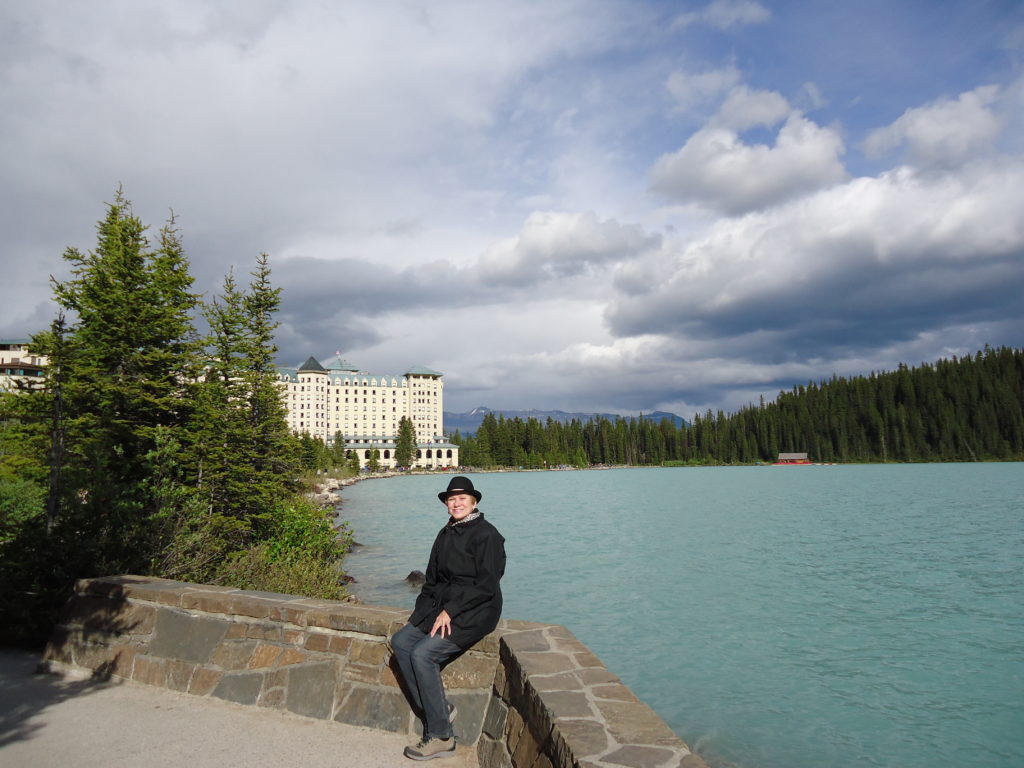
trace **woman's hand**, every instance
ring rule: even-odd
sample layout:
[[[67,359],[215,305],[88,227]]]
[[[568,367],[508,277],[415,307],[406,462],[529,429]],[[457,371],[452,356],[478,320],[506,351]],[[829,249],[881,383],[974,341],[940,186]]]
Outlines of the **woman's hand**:
[[[430,635],[432,637],[439,633],[442,638],[450,636],[452,631],[451,626],[451,618],[446,610],[442,610],[438,615],[433,625]]]

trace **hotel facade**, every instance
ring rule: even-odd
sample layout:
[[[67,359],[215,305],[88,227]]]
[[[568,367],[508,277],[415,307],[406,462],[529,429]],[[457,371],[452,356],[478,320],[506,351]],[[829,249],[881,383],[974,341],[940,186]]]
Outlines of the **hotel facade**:
[[[400,417],[406,416],[414,426],[416,444],[414,466],[430,468],[454,467],[459,465],[459,447],[445,439],[443,432],[443,374],[427,368],[415,366],[399,374],[370,374],[336,356],[321,362],[312,356],[297,368],[278,368],[278,379],[286,409],[289,428],[297,434],[306,433],[332,446],[337,438],[345,441],[345,449],[354,452],[362,466],[366,466],[376,449],[381,467],[394,468]]]
[[[45,356],[33,354],[29,351],[29,339],[25,338],[17,339],[0,339],[0,390],[11,391],[27,386],[32,387],[41,385],[48,360]]]

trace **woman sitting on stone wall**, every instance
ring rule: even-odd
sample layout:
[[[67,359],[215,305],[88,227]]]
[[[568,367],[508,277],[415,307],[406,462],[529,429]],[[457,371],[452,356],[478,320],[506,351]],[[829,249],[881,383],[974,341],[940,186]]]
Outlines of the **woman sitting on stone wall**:
[[[405,748],[404,755],[416,761],[454,755],[456,742],[452,728],[457,709],[447,701],[441,677],[441,669],[495,629],[503,607],[500,583],[505,567],[504,538],[476,507],[482,496],[467,477],[458,476],[451,479],[446,491],[437,494],[451,516],[435,539],[430,553],[425,580],[408,623],[391,638],[391,645],[409,696],[424,722],[423,737],[418,743]]]

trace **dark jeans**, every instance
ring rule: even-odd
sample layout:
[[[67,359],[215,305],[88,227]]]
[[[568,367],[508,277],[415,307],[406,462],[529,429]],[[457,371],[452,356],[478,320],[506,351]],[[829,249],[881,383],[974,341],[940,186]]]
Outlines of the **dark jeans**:
[[[448,713],[448,706],[441,678],[441,668],[462,653],[462,649],[448,639],[437,634],[431,637],[410,624],[406,624],[402,629],[395,633],[390,642],[404,682],[416,708],[423,713],[425,721],[424,736],[446,739],[452,737],[453,733]]]

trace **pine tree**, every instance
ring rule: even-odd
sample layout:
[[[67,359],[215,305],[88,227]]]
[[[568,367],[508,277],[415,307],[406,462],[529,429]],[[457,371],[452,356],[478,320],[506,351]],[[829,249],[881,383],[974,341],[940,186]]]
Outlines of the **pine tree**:
[[[353,474],[357,474],[360,470],[360,465],[358,455],[354,450],[346,450],[346,462],[349,469]]]
[[[243,304],[247,333],[245,380],[248,399],[248,420],[252,442],[253,468],[253,480],[262,496],[260,504],[267,506],[294,488],[296,462],[295,445],[288,428],[286,407],[282,399],[274,361],[278,350],[274,340],[274,332],[279,325],[274,316],[280,305],[280,288],[273,288],[270,281],[270,271],[267,254],[259,254]]]
[[[225,278],[221,293],[204,310],[210,327],[204,376],[198,387],[198,404],[191,437],[196,485],[208,514],[219,520],[216,535],[229,537],[233,546],[244,546],[274,504],[292,489],[299,461],[299,443],[290,435],[274,367],[273,314],[279,303],[279,290],[270,287],[267,257],[260,255],[247,293],[240,290],[231,272]],[[311,469],[320,469],[325,462],[318,453],[306,457]]]
[[[408,417],[403,415],[400,419],[399,423],[395,455],[396,464],[400,467],[411,467],[413,464],[416,447],[415,431],[412,422]]]
[[[80,551],[88,569],[115,571],[144,569],[158,544],[152,540],[166,494],[156,494],[147,483],[160,432],[177,433],[188,417],[188,382],[194,378],[197,360],[191,313],[198,299],[191,291],[192,280],[173,217],[159,233],[157,248],[150,248],[145,226],[119,191],[99,225],[96,250],[85,253],[70,247],[63,256],[71,265],[72,279],[54,283],[55,298],[60,308],[74,318],[62,340],[54,333],[41,334],[32,343],[38,352],[58,359],[61,412],[59,429],[65,440],[64,463],[56,493],[60,502],[53,512],[54,524],[69,521],[83,542]]]
[[[255,462],[247,427],[245,378],[245,320],[242,306],[243,297],[230,271],[224,278],[221,293],[202,308],[210,329],[206,341],[204,372],[197,388],[195,413],[190,435],[194,483],[210,522],[215,518],[239,518],[239,525],[225,525],[224,530],[240,531],[243,538],[249,527],[246,521],[248,511],[252,509],[249,486],[250,469]]]

